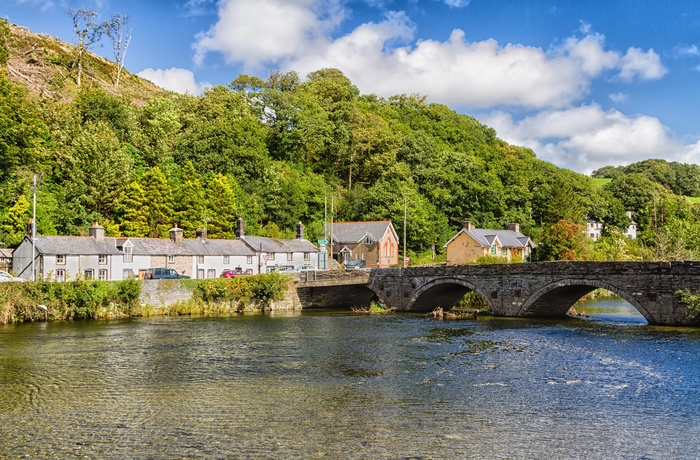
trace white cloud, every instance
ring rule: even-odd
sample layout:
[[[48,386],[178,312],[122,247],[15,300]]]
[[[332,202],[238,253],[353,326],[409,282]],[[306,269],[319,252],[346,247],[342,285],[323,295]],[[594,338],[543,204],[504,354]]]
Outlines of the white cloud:
[[[160,87],[172,91],[184,94],[200,95],[210,84],[206,82],[202,82],[198,83],[193,72],[189,70],[180,68],[158,69],[148,68],[136,74],[139,76],[150,81]]]
[[[469,42],[461,30],[455,28],[447,41],[414,40],[414,25],[404,12],[388,13],[380,23],[368,22],[339,37],[331,36],[347,15],[340,0],[221,0],[218,21],[208,32],[199,35],[195,44],[195,62],[202,63],[208,53],[221,53],[227,62],[243,64],[247,71],[261,70],[265,64],[302,74],[328,67],[338,67],[364,92],[387,96],[402,93],[426,94],[431,101],[444,103],[454,108],[485,108],[508,106],[530,108],[567,107],[587,94],[594,79],[615,73],[623,80],[660,78],[666,72],[656,52],[630,48],[625,55],[605,49],[605,37],[599,34],[587,34],[581,38],[570,38],[548,50],[517,44],[500,44],[493,40]],[[459,0],[443,0],[459,6],[467,3]],[[583,31],[591,27],[582,23]]]
[[[195,45],[195,62],[201,63],[209,52],[220,52],[229,63],[243,63],[248,68],[256,68],[266,63],[275,63],[282,59],[289,59],[296,55],[306,53],[314,53],[318,46],[325,46],[326,36],[343,19],[344,11],[336,1],[310,0],[221,0],[219,12],[219,21],[206,32],[198,35]]]
[[[443,0],[446,5],[450,7],[460,8],[465,7],[469,5],[471,0]]]
[[[616,110],[603,111],[599,105],[586,105],[559,111],[555,110],[544,111],[518,121],[513,120],[512,116],[504,112],[494,112],[485,117],[481,117],[481,121],[494,128],[500,137],[510,143],[525,146],[533,149],[541,159],[577,171],[587,173],[606,165],[618,165],[631,163],[652,157],[657,158],[665,158],[671,161],[682,161],[690,156],[692,151],[700,151],[700,143],[690,147],[681,145],[672,138],[668,130],[657,118],[645,116],[628,116]]]
[[[684,46],[678,47],[674,49],[674,53],[676,57],[680,57],[689,56],[693,57],[696,56],[700,56],[700,51],[696,45],[691,45],[689,46]]]
[[[610,94],[609,97],[611,100],[617,104],[622,104],[627,101],[628,95],[623,93],[619,92],[618,93]]]
[[[645,80],[659,79],[668,72],[661,63],[659,55],[652,50],[645,52],[637,48],[629,48],[627,54],[621,58],[620,67],[619,78],[625,81],[631,81],[637,76]]]

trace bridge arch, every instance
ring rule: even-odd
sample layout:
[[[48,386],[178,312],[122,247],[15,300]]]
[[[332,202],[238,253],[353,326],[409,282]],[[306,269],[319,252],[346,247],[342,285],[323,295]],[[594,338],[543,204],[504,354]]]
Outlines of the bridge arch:
[[[521,307],[517,316],[562,316],[566,314],[570,307],[587,294],[598,288],[605,289],[621,297],[637,309],[650,324],[655,322],[649,312],[639,300],[629,293],[603,280],[573,279],[563,279],[546,285],[534,292]]]
[[[431,311],[438,306],[445,307],[449,307],[454,306],[467,292],[474,292],[492,309],[490,301],[478,287],[471,283],[463,279],[452,277],[443,277],[434,279],[417,289],[406,304],[405,311]]]

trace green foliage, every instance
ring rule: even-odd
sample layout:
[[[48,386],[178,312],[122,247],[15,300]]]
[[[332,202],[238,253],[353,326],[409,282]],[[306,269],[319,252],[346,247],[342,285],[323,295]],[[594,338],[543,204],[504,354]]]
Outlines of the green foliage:
[[[562,220],[546,229],[541,242],[535,252],[535,259],[540,260],[584,260],[589,258],[589,247],[590,241],[587,237],[582,226],[573,222]]]
[[[483,255],[478,257],[473,263],[477,265],[490,264],[503,264],[508,263],[505,258],[492,255]]]
[[[267,306],[272,301],[282,300],[286,289],[290,281],[289,277],[278,273],[260,275],[235,277],[226,279],[221,278],[206,280],[198,283],[194,291],[194,299],[208,303],[225,303],[237,306],[238,310],[243,310],[250,301],[256,300]]]
[[[141,286],[137,280],[128,280],[117,282],[109,282],[93,280],[78,280],[64,283],[51,282],[0,283],[0,323],[53,320],[92,319],[110,317],[127,317],[137,310]],[[41,306],[46,307],[45,311]]]
[[[0,67],[4,67],[9,59],[10,53],[6,43],[11,34],[11,31],[7,19],[3,18],[0,18]]]
[[[694,291],[688,289],[680,290],[675,293],[680,297],[680,301],[686,305],[688,309],[688,313],[692,316],[700,315],[700,290]]]
[[[24,195],[20,195],[17,201],[0,220],[0,239],[7,247],[14,247],[20,244],[27,230],[27,224],[31,217],[31,211],[29,202]]]

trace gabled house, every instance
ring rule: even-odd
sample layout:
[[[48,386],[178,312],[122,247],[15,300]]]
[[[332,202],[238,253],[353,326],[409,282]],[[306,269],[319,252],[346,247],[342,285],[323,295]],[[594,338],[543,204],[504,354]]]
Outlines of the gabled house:
[[[475,228],[470,222],[465,222],[464,227],[443,246],[446,250],[447,265],[458,265],[476,261],[479,257],[488,255],[502,258],[509,262],[521,262],[529,260],[532,250],[536,247],[530,238],[520,232],[518,224],[510,224],[507,230],[499,230]]]
[[[344,263],[350,260],[364,260],[367,267],[388,267],[399,264],[399,239],[391,221],[351,222],[339,222],[326,225],[326,233],[330,235],[331,252],[334,259],[340,263]]]

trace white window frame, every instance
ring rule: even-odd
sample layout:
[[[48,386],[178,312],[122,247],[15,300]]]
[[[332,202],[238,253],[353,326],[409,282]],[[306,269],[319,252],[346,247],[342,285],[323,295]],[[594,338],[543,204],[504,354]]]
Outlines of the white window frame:
[[[65,281],[65,270],[63,269],[57,269],[55,272],[55,279],[57,282],[61,282]]]
[[[84,270],[84,279],[89,280],[93,280],[94,278],[94,269],[90,268]]]
[[[208,269],[207,272],[207,278],[216,278],[216,270],[214,269]]]
[[[173,255],[168,255],[168,263],[174,263],[175,261],[175,256]]]
[[[204,256],[202,255],[198,255],[197,258],[197,263],[202,264],[204,263]]]
[[[56,264],[59,265],[65,265],[66,263],[66,255],[64,254],[57,254],[56,257]]]
[[[102,265],[106,265],[107,263],[107,255],[105,254],[102,254],[98,255],[98,264]]]
[[[248,264],[252,264],[253,260],[253,256],[252,255],[248,255],[246,260]]]
[[[309,261],[310,259],[310,253],[308,252],[304,252],[304,261]]]
[[[108,270],[106,269],[99,269],[98,272],[98,279],[103,281],[107,281],[108,279]]]
[[[223,263],[226,265],[230,264],[230,256],[228,255],[224,255],[223,258]]]
[[[131,246],[126,246],[126,244],[123,248],[123,262],[124,262],[128,263],[133,262],[133,247]]]
[[[291,253],[287,253],[287,261],[293,261],[293,253],[289,252]]]

